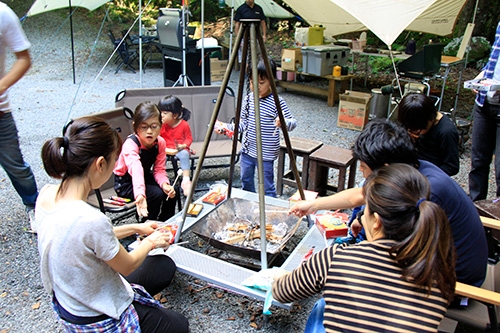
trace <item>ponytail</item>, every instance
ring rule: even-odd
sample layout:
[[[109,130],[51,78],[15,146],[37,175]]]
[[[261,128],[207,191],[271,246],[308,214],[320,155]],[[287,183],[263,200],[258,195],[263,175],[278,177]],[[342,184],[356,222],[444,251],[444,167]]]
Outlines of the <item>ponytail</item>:
[[[433,286],[438,286],[444,297],[450,301],[453,299],[456,279],[455,270],[455,255],[454,246],[447,216],[441,208],[436,204],[427,200],[420,203],[419,208],[418,216],[415,221],[413,232],[402,241],[391,248],[390,253],[392,257],[396,260],[402,269],[404,278],[426,288],[429,294]]]
[[[383,228],[384,237],[397,242],[388,252],[402,269],[403,278],[423,288],[430,294],[432,286],[440,289],[443,296],[449,300],[453,299],[456,279],[455,266],[454,246],[447,216],[441,208],[436,204],[427,200],[430,194],[430,185],[426,178],[412,166],[405,164],[393,164],[379,168],[368,178],[363,188],[369,214],[377,213],[380,217]]]

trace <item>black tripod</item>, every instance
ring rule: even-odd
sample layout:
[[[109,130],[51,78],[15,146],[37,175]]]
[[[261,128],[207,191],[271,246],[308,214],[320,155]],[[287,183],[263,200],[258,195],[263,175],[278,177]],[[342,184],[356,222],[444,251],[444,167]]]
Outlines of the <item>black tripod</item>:
[[[267,53],[260,29],[260,20],[241,20],[242,25],[235,42],[238,47],[233,50],[225,73],[206,136],[204,142],[204,146],[201,152],[197,166],[192,180],[193,188],[196,186],[210,140],[221,106],[224,95],[228,84],[232,69],[238,56],[238,50],[243,38],[242,55],[242,59],[239,82],[235,120],[235,129],[233,138],[239,138],[239,126],[241,118],[241,111],[247,64],[248,59],[251,59],[252,73],[252,79],[254,87],[253,92],[255,101],[259,101],[258,88],[259,79],[257,69],[257,42],[264,60],[267,73],[267,77],[272,78],[273,74],[271,70],[269,59],[265,56]],[[258,167],[258,186],[261,240],[261,263],[262,269],[267,268],[266,236],[265,234],[266,230],[264,172],[262,153],[262,141],[259,103],[254,103],[255,111],[257,143]],[[284,116],[280,105],[276,87],[274,80],[270,80],[272,92],[277,109],[284,138],[291,161],[295,161],[295,157],[292,150]],[[237,142],[233,141],[229,176],[227,197],[231,198],[231,192],[236,154]],[[297,182],[298,189],[302,199],[305,199],[303,188],[300,179],[299,173],[295,163],[291,163],[292,171]],[[193,191],[191,191],[187,198],[183,209],[182,220],[178,230],[182,230],[183,225],[187,215],[187,210],[193,198]],[[176,233],[175,243],[179,240],[181,232]],[[250,45],[250,58],[248,55],[248,49]]]

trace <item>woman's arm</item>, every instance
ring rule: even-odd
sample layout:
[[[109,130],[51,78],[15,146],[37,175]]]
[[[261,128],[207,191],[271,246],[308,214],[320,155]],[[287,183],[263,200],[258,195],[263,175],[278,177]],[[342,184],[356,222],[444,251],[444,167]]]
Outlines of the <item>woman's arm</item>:
[[[160,231],[153,231],[142,241],[137,248],[130,252],[127,252],[124,247],[120,244],[120,249],[116,256],[112,259],[106,262],[109,266],[122,275],[127,276],[140,266],[150,251],[159,248],[167,249],[170,244],[170,240],[172,237],[171,233],[167,233]],[[133,227],[128,229],[119,227],[115,227],[115,234],[126,235],[133,230],[142,235],[147,233],[152,227],[156,223],[146,223],[142,225],[137,224]]]
[[[290,214],[294,214],[298,216],[303,216],[312,214],[319,210],[331,210],[352,208],[364,204],[365,199],[362,192],[362,188],[350,188],[333,195],[309,201],[298,201],[289,211]]]
[[[280,302],[285,303],[291,302],[309,297],[320,292],[323,288],[326,281],[330,265],[338,245],[336,246],[329,247],[313,255],[312,257],[290,273],[278,279],[273,285],[272,290],[273,298]]]

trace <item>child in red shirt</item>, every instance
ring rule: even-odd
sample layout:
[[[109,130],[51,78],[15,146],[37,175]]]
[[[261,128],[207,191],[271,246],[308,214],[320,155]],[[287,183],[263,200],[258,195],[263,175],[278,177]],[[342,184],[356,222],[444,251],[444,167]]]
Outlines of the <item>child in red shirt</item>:
[[[181,183],[181,187],[185,196],[189,195],[192,184],[190,178],[190,157],[191,151],[190,147],[193,141],[190,127],[188,121],[192,112],[184,107],[180,99],[171,95],[169,95],[162,98],[158,104],[158,107],[161,113],[163,124],[159,135],[166,140],[166,145],[165,153],[168,155],[175,155],[179,161],[183,174],[183,179]]]

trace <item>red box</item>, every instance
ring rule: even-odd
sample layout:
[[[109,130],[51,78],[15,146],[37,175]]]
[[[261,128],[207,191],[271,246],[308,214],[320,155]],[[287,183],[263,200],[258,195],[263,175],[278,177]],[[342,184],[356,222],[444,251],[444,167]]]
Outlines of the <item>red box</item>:
[[[329,212],[322,214],[316,214],[316,224],[320,232],[325,235],[326,238],[332,238],[343,237],[347,236],[348,231],[347,222],[349,218],[349,215],[345,213],[335,212]]]

